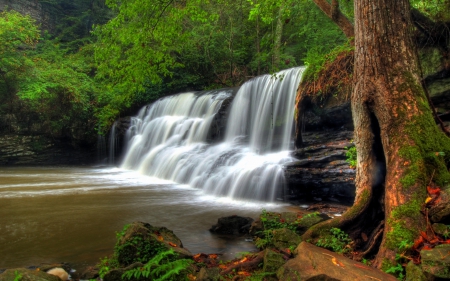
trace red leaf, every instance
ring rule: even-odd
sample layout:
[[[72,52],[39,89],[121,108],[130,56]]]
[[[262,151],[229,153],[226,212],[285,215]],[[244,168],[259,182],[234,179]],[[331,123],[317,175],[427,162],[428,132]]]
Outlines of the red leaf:
[[[431,195],[439,195],[440,193],[440,189],[439,187],[435,187],[427,186],[427,192]]]
[[[419,238],[414,241],[414,244],[412,248],[414,250],[418,250],[419,247],[423,244],[424,240],[424,239],[421,235]]]

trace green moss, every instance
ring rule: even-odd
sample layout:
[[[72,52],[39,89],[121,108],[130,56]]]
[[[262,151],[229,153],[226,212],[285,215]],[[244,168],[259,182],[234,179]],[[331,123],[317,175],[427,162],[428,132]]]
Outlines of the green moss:
[[[422,155],[420,152],[419,147],[413,146],[403,146],[399,151],[399,156],[409,162],[409,166],[407,170],[406,175],[400,179],[400,182],[404,188],[410,187],[417,183],[418,179],[423,179],[425,175],[423,170],[422,172],[421,167],[423,164]]]
[[[390,249],[396,251],[400,250],[401,243],[412,243],[419,235],[419,229],[411,226],[408,221],[418,219],[422,216],[420,210],[422,205],[420,200],[415,199],[403,205],[399,206],[393,210],[389,219],[392,225],[392,230],[386,234],[386,246]],[[415,225],[419,225],[418,221]]]
[[[396,266],[396,263],[386,258],[384,258],[382,262],[381,270],[385,272],[389,269]]]

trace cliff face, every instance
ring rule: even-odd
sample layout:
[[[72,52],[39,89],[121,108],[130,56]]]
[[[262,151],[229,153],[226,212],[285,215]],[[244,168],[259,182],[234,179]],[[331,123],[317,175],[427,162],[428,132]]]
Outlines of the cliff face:
[[[41,29],[51,31],[54,29],[55,24],[52,15],[45,5],[43,5],[40,1],[36,0],[0,0],[0,11],[9,10],[14,10],[19,12],[22,14],[30,15],[34,19],[41,25]]]

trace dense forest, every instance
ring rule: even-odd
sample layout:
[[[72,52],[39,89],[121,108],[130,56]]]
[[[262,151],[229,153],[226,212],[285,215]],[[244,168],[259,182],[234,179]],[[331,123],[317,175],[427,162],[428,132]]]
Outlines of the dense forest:
[[[22,15],[8,8],[1,14],[2,33],[0,38],[2,51],[1,72],[1,115],[7,117],[1,122],[4,129],[13,130],[14,125],[25,128],[38,120],[40,131],[57,138],[80,139],[90,138],[79,134],[95,135],[95,130],[101,133],[106,132],[117,117],[132,113],[139,107],[161,96],[187,90],[199,90],[235,86],[259,74],[270,73],[297,65],[319,65],[324,62],[325,54],[336,48],[345,48],[348,39],[335,23],[321,11],[313,1],[149,1],[132,1],[125,3],[118,1],[89,0],[63,1],[41,1],[42,7],[53,17],[55,24],[48,30],[43,29],[30,16]],[[437,1],[413,1],[413,5],[428,16],[437,21],[445,21],[447,2]],[[349,19],[353,19],[353,1],[339,1],[340,9]]]
[[[42,29],[31,17],[20,14],[12,10],[6,10],[1,15],[2,34],[1,97],[1,114],[6,117],[2,123],[3,128],[11,131],[15,125],[25,128],[38,120],[40,131],[57,138],[85,139],[107,131],[114,120],[163,95],[189,90],[199,90],[235,86],[259,74],[268,73],[298,65],[309,64],[337,46],[344,44],[347,40],[336,26],[311,1],[267,1],[260,3],[249,1],[134,1],[120,6],[118,1],[42,1],[43,7],[55,17],[57,24],[48,31]]]
[[[336,1],[312,0],[249,0],[243,1],[169,0],[147,1],[92,0],[64,1],[53,0],[39,2],[51,19],[44,30],[32,17],[7,8],[0,15],[0,113],[2,117],[0,128],[3,132],[40,133],[55,139],[92,144],[98,134],[106,134],[115,120],[136,112],[138,108],[163,96],[189,90],[200,90],[238,86],[252,77],[301,65],[307,66],[297,98],[297,113],[305,108],[304,100],[322,99],[327,95],[346,95],[351,102],[356,152],[355,204],[343,215],[312,227],[303,234],[303,240],[320,242],[325,232],[334,229],[346,231],[356,243],[351,245],[353,258],[359,261],[370,255],[374,266],[387,270],[410,261],[420,263],[420,249],[450,242],[446,237],[437,236],[430,227],[428,211],[437,204],[447,209],[450,154],[449,132],[442,123],[440,129],[435,123],[440,121],[430,100],[426,85],[427,75],[449,76],[450,0],[398,0],[394,4],[388,0]],[[297,149],[303,146],[300,133],[296,140]]]

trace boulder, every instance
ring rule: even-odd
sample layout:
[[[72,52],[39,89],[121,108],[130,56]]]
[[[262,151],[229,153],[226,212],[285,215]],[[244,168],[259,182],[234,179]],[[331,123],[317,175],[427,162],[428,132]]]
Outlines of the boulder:
[[[287,261],[277,272],[277,277],[281,280],[296,280],[309,281],[316,280],[345,281],[349,280],[356,281],[374,280],[393,281],[398,280],[393,276],[383,272],[347,258],[338,254],[302,241],[295,251],[296,257]]]
[[[302,241],[300,236],[293,231],[289,229],[285,228],[281,228],[283,229],[279,229],[273,230],[272,235],[272,243],[275,248],[280,250],[282,251],[286,251],[286,249],[292,248],[296,248],[301,241]]]
[[[430,250],[421,250],[421,267],[423,271],[435,277],[440,278],[450,279],[450,244],[441,244]]]
[[[218,223],[212,226],[210,229],[211,232],[221,234],[229,234],[233,235],[248,234],[251,226],[254,220],[249,217],[243,217],[235,215],[231,215],[233,216],[223,217],[218,219]]]
[[[139,267],[143,267],[145,265],[137,261],[137,263],[134,263],[125,268],[119,268],[108,271],[103,278],[103,281],[123,281],[127,279],[122,279],[122,275],[128,270],[134,269]]]
[[[220,268],[216,267],[214,268],[201,268],[198,274],[197,275],[195,280],[202,281],[217,281],[222,280],[221,277],[220,272]]]
[[[171,249],[178,253],[178,258],[189,258],[193,256],[187,249],[183,248],[183,245],[180,239],[170,230],[164,227],[155,227],[147,223],[139,222],[133,222],[126,229],[123,235],[119,239],[116,246],[116,250],[119,262],[121,266],[127,266],[137,262],[145,263],[155,256],[157,253]]]
[[[353,132],[349,131],[325,131],[323,132],[308,132],[303,134],[303,138],[305,143],[305,147],[295,150],[292,155],[299,160],[293,162],[287,163],[284,168],[287,184],[287,194],[285,200],[293,202],[316,202],[320,201],[333,202],[337,202],[343,204],[353,204],[355,193],[355,183],[354,185],[355,172],[346,161],[346,148],[352,146],[351,140],[353,136]]]
[[[16,280],[25,281],[60,281],[62,280],[58,277],[39,270],[33,270],[22,268],[17,268],[15,269],[8,269],[0,275],[0,281],[12,281]],[[20,276],[20,279],[16,279],[19,278]]]
[[[421,268],[417,265],[416,265],[411,261],[407,264],[406,269],[406,277],[405,281],[428,281],[428,279],[425,275]]]
[[[448,195],[448,191],[441,191],[440,198],[439,202],[431,207],[428,212],[429,217],[432,222],[439,223],[450,224],[450,196]]]
[[[434,233],[440,235],[444,237],[449,237],[450,235],[450,227],[444,224],[440,223],[434,223],[432,226]]]
[[[264,253],[263,262],[263,271],[266,272],[276,272],[285,262],[284,255],[278,252],[276,252],[270,249],[265,249]]]
[[[51,269],[46,273],[59,277],[62,281],[65,281],[69,279],[69,275],[63,268],[59,267],[56,267]]]
[[[299,232],[303,233],[304,232],[308,229],[314,225],[326,220],[330,219],[329,215],[316,213],[312,213],[304,216],[299,220],[298,228],[297,228]]]

